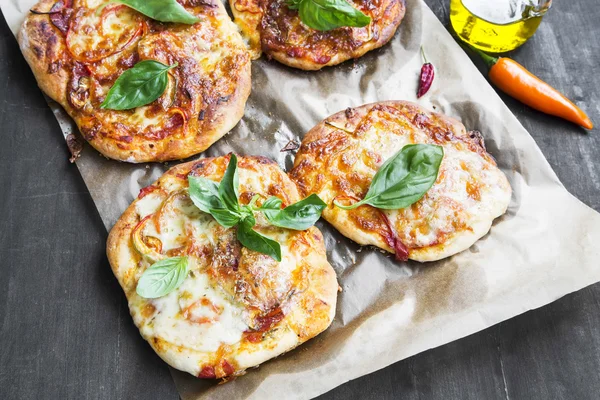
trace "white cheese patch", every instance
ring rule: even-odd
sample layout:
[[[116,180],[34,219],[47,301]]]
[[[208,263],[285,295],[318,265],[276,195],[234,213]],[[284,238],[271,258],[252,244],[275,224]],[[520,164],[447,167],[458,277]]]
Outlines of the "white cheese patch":
[[[292,274],[301,262],[291,251],[289,244],[291,239],[291,232],[285,229],[281,229],[265,231],[260,229],[257,222],[257,225],[254,229],[263,235],[273,240],[277,241],[280,244],[282,260],[276,265],[277,273],[270,275],[276,277],[276,283],[275,290],[279,296],[285,295],[289,287],[289,283],[293,281]]]
[[[164,125],[166,121],[169,116],[163,113],[158,113],[153,116],[149,114],[150,109],[149,105],[136,108],[133,114],[128,117],[128,123],[135,126],[139,129],[143,131],[150,127],[156,127],[159,129]]]
[[[479,154],[450,143],[444,146],[444,157],[440,171],[442,178],[431,188],[420,202],[417,211],[410,208],[398,210],[382,210],[401,238],[411,247],[423,247],[437,245],[441,237],[463,230],[462,226],[473,227],[483,219],[493,219],[502,213],[510,198],[510,190],[506,191],[506,181],[502,173]],[[405,132],[403,126],[408,123],[403,117],[390,115],[387,111],[375,111],[382,115],[370,114],[365,123],[366,131],[361,125],[357,129],[361,133],[358,142],[342,156],[344,163],[352,165],[352,173],[365,177],[372,177],[384,162],[394,155],[406,145],[414,143],[432,143],[429,135],[418,129]],[[336,196],[336,191],[329,188],[320,193],[326,201],[330,201]],[[366,243],[372,242],[369,238],[365,238]]]
[[[249,328],[244,321],[244,308],[222,289],[202,270],[204,266],[198,266],[194,257],[189,255],[190,273],[182,285],[176,290],[158,299],[147,300],[157,309],[149,320],[142,319],[142,307],[147,303],[136,295],[131,306],[144,337],[158,337],[171,343],[199,351],[210,352],[216,351],[222,344],[233,344],[239,342],[243,332]],[[136,210],[141,217],[160,212],[160,232],[157,231],[155,223],[147,223],[144,227],[144,235],[161,239],[163,252],[183,246],[191,240],[196,244],[214,245],[217,239],[214,235],[216,224],[212,217],[198,210],[186,195],[173,196],[166,200],[160,194],[150,193],[136,203]]]
[[[244,321],[244,308],[239,305],[224,291],[213,284],[207,274],[196,271],[190,274],[179,289],[165,296],[149,301],[156,309],[154,316],[144,323],[139,329],[145,337],[158,337],[171,343],[191,349],[206,352],[214,352],[223,344],[234,344],[240,341],[243,333],[249,328]]]
[[[238,168],[239,181],[241,184],[240,186],[244,188],[244,190],[260,193],[264,193],[267,191],[269,184],[266,177],[253,171],[244,169],[242,168]]]
[[[497,169],[486,168],[486,161],[477,154],[470,151],[460,151],[453,147],[447,146],[440,171],[444,173],[444,179],[433,186],[419,204],[419,215],[415,215],[410,207],[402,210],[384,210],[393,226],[399,227],[399,220],[403,221],[403,231],[399,232],[405,238],[413,236],[409,244],[414,247],[424,247],[436,244],[441,235],[456,231],[454,224],[459,222],[458,217],[468,226],[472,226],[498,208],[498,204],[505,203],[506,191],[501,185],[503,181]],[[474,181],[478,185],[485,184],[479,188],[480,199],[475,199],[469,196],[468,187],[470,181]],[[494,219],[497,215],[490,215]],[[462,164],[468,169],[463,169]]]
[[[88,51],[103,50],[107,52],[104,56],[108,55],[118,50],[130,40],[139,28],[139,22],[136,17],[135,12],[123,7],[109,5],[101,13],[97,13],[95,9],[87,10],[77,21],[77,25],[70,30],[68,36],[68,46],[75,55],[81,55]]]
[[[215,221],[211,216],[202,212],[194,206],[187,195],[176,196],[164,201],[160,201],[160,196],[150,193],[140,200],[136,205],[137,212],[142,217],[160,211],[160,215],[156,219],[159,226],[155,223],[146,223],[143,230],[144,236],[150,236],[159,239],[162,243],[162,249],[163,253],[169,250],[179,248],[185,245],[192,239],[197,245],[206,243],[215,244],[213,236]]]
[[[245,305],[224,289],[207,272],[206,265],[201,265],[200,260],[190,254],[189,259],[190,273],[181,286],[165,296],[155,299],[143,299],[133,293],[130,304],[134,318],[143,336],[147,338],[157,337],[175,345],[202,352],[215,352],[223,345],[233,345],[241,340],[244,332],[248,330],[249,316]],[[192,203],[179,181],[167,179],[160,184],[164,190],[168,185],[171,194],[167,196],[162,192],[151,192],[136,202],[136,210],[140,217],[156,215],[143,226],[143,236],[158,238],[162,244],[162,253],[189,245],[193,242],[195,249],[201,246],[216,247],[220,239],[215,232],[223,231],[211,215],[202,212]],[[255,265],[254,268],[264,268],[264,273],[254,271],[259,276],[270,276],[275,297],[285,297],[289,292],[293,272],[300,263],[288,244],[295,232],[270,226],[262,213],[256,213],[256,230],[281,244],[282,261],[275,266],[276,271],[268,271],[273,265]],[[247,190],[265,193],[270,182],[264,175],[239,168],[240,181]],[[261,352],[245,355],[251,359],[256,356],[265,360],[283,351],[279,347],[286,349],[296,344],[297,338],[294,333],[289,340],[283,340],[273,352]],[[146,304],[150,304],[155,308],[149,316]],[[186,369],[195,369],[190,364]]]
[[[141,219],[147,216],[156,212],[164,201],[164,197],[158,194],[154,193],[149,193],[141,199],[136,202],[136,210]]]

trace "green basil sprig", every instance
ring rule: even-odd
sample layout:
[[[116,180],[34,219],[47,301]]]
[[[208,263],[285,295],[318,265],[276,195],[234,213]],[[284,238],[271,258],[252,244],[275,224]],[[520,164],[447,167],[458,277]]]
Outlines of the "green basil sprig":
[[[240,206],[238,200],[239,194],[238,196],[239,178],[237,168],[237,157],[232,153],[230,159],[228,166],[219,186],[218,192],[225,208],[234,211],[240,210]]]
[[[178,288],[184,281],[188,274],[188,257],[172,257],[161,260],[155,263],[146,269],[137,283],[136,291],[139,296],[146,298],[157,298],[165,295]]]
[[[260,208],[270,223],[276,226],[289,229],[300,230],[305,230],[311,227],[315,222],[315,216],[320,215],[327,205],[316,194],[312,194],[301,201],[281,209],[282,200],[276,197],[269,197]]]
[[[255,220],[253,216],[249,216],[241,221],[237,228],[237,238],[244,247],[272,257],[277,261],[281,261],[281,248],[278,242],[264,236],[252,229],[255,224]]]
[[[175,0],[114,0],[109,3],[121,3],[155,20],[162,22],[169,22],[189,24],[194,24],[200,21],[199,19],[191,14],[180,4]]]
[[[312,29],[323,31],[327,31],[341,27],[363,27],[370,24],[371,18],[352,6],[345,0],[287,0],[287,4],[290,9],[298,10],[301,21]]]
[[[237,157],[232,154],[226,171],[220,183],[201,177],[188,176],[190,199],[203,212],[211,214],[220,225],[227,228],[237,227],[236,237],[244,247],[271,256],[277,261],[281,261],[281,249],[279,243],[259,233],[252,229],[256,223],[254,212],[259,211],[264,213],[267,219],[275,226],[297,230],[306,230],[317,221],[326,205],[317,195],[312,195],[303,200],[282,209],[281,208],[282,201],[275,197],[269,197],[261,207],[254,206],[255,198],[247,205],[240,205],[238,198],[239,179],[237,169]]]
[[[168,82],[168,71],[178,66],[178,63],[168,66],[157,61],[151,60],[145,60],[138,63],[133,67],[127,70],[120,75],[110,89],[105,99],[99,106],[104,109],[119,110],[127,110],[146,105],[154,101],[160,97],[166,89]]]
[[[405,208],[420,200],[436,181],[441,163],[444,155],[443,147],[435,145],[417,144],[412,144],[405,146],[397,153],[383,164],[374,176],[368,191],[363,199],[351,205],[346,206],[334,201],[335,205],[343,209],[350,210],[365,204],[382,209],[400,209]]]

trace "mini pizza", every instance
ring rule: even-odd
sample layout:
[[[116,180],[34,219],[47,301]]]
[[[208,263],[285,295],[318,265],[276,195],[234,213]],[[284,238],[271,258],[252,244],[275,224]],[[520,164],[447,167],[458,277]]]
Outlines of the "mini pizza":
[[[399,260],[435,261],[467,249],[490,230],[493,220],[505,213],[511,198],[511,188],[506,177],[486,151],[481,133],[474,131],[468,132],[462,124],[453,118],[430,112],[415,104],[399,101],[391,101],[365,105],[332,115],[308,132],[296,157],[294,169],[289,173],[303,195],[315,193],[328,205],[322,216],[344,235],[362,245],[373,245],[395,254]],[[382,179],[373,185],[374,177],[385,162],[406,149],[415,149],[414,143],[433,149],[441,156],[428,189],[409,206],[397,209],[362,204],[352,210],[339,207],[366,200],[371,190],[385,186]],[[418,177],[403,186],[401,180],[379,201],[384,204],[402,196],[402,189],[408,194],[425,181]],[[390,177],[401,172],[390,169],[386,173]],[[415,169],[417,174],[421,173],[422,164]]]
[[[331,4],[339,2],[331,12],[335,14],[339,8],[353,7],[370,19],[366,26],[344,26],[328,30],[317,30],[310,27],[299,18],[304,6],[308,9],[314,9],[313,19],[324,13],[321,2],[310,0],[229,0],[234,17],[250,47],[253,58],[259,58],[262,51],[269,57],[291,67],[307,70],[318,70],[324,67],[336,65],[347,60],[360,57],[368,52],[384,45],[393,37],[405,14],[405,0],[383,0],[379,1],[363,0],[333,0],[325,3]],[[334,14],[330,19],[336,19]],[[314,1],[314,5],[308,3]]]
[[[250,57],[238,31],[219,0],[185,0],[178,4],[170,1],[198,22],[192,24],[157,21],[123,4],[101,0],[42,0],[32,8],[19,33],[20,47],[42,90],[65,109],[77,124],[84,138],[95,148],[109,158],[131,162],[163,161],[184,158],[203,151],[230,130],[241,119],[250,90]],[[121,110],[101,106],[118,78],[141,62],[151,60],[172,67],[160,78],[167,84],[159,98],[144,105]],[[146,96],[152,85],[138,79],[137,91],[128,94],[138,100]]]
[[[156,182],[143,190],[121,217],[110,233],[107,244],[107,253],[112,269],[127,297],[132,317],[141,334],[164,361],[176,368],[202,378],[221,378],[243,374],[245,370],[286,352],[317,335],[329,326],[334,316],[338,286],[335,273],[326,258],[323,236],[315,226],[303,231],[280,228],[272,225],[257,212],[255,230],[281,244],[281,261],[243,246],[236,238],[236,227],[224,228],[210,214],[199,211],[190,198],[189,177],[200,177],[218,182],[223,178],[230,157],[225,156],[184,163],[170,169]],[[238,162],[239,182],[239,203],[243,206],[251,202],[260,205],[270,196],[277,198],[286,206],[301,200],[296,186],[274,162],[261,157],[241,157]],[[139,295],[139,280],[149,267],[159,261],[178,259],[186,257],[189,271],[180,286],[166,295],[156,298],[146,298]]]

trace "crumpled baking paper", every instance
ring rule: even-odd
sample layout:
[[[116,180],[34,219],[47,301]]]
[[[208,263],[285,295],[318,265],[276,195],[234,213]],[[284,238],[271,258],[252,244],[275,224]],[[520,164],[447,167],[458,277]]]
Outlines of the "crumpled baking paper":
[[[450,342],[547,303],[600,280],[600,215],[580,202],[566,191],[533,140],[429,9],[421,0],[407,0],[407,14],[391,43],[357,60],[317,72],[301,72],[262,58],[252,64],[253,90],[243,119],[233,130],[199,157],[220,155],[231,152],[269,156],[285,169],[292,168],[294,154],[280,151],[292,138],[299,141],[310,128],[329,115],[346,108],[377,101],[401,99],[414,101],[421,64],[419,49],[423,44],[430,61],[436,66],[436,79],[429,93],[417,102],[428,108],[458,118],[470,130],[481,130],[489,150],[508,177],[513,189],[513,197],[507,213],[493,224],[491,232],[466,251],[440,262],[421,264],[415,262],[399,263],[389,256],[371,248],[362,248],[343,237],[324,221],[317,223],[325,235],[329,260],[336,270],[341,288],[335,321],[327,331],[293,351],[250,371],[244,376],[221,386],[172,369],[173,376],[182,399],[302,399],[317,396],[347,381],[369,373],[425,350]],[[77,165],[108,230],[142,188],[157,179],[169,166],[161,164],[132,165],[105,159],[88,145]],[[15,34],[34,0],[1,0],[3,15]],[[57,104],[50,103],[65,135],[77,129]]]

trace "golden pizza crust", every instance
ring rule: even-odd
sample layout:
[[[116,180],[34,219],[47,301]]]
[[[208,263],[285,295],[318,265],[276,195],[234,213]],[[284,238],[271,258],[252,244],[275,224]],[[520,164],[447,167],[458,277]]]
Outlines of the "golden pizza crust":
[[[362,245],[373,245],[398,255],[395,244],[403,245],[408,251],[408,258],[419,261],[434,261],[450,256],[466,249],[489,231],[493,220],[505,212],[511,199],[511,188],[505,176],[497,167],[493,158],[486,152],[481,134],[474,131],[468,132],[460,122],[450,117],[430,112],[415,104],[401,101],[390,101],[370,104],[340,112],[325,119],[306,134],[290,175],[304,196],[315,192],[329,205],[322,216],[344,235]],[[374,175],[383,162],[410,143],[434,144],[443,146],[445,154],[436,183],[418,202],[403,210],[379,210],[367,205],[349,211],[333,206],[333,199],[349,204],[364,198]]]
[[[64,108],[77,124],[84,138],[95,148],[107,157],[130,162],[164,161],[185,158],[203,151],[234,127],[242,117],[251,86],[250,69],[250,57],[236,27],[229,18],[220,1],[198,2],[190,0],[184,3],[189,11],[202,19],[195,25],[158,23],[124,6],[115,3],[105,7],[103,13],[113,13],[108,17],[121,18],[129,24],[115,35],[114,42],[105,40],[96,45],[84,44],[104,36],[89,34],[90,27],[92,32],[100,31],[105,17],[87,6],[86,0],[74,0],[73,5],[51,15],[29,13],[18,35],[21,49],[35,76],[41,89]],[[176,62],[180,65],[170,72],[169,86],[160,98],[149,105],[126,111],[103,110],[99,107],[109,89],[121,73],[146,58],[171,65]],[[46,11],[51,9],[57,0],[42,0],[33,9]],[[93,56],[102,49],[109,48],[102,56]]]
[[[313,30],[301,22],[297,11],[289,9],[284,0],[229,0],[234,17],[249,45],[253,59],[260,58],[261,52],[288,66],[305,70],[318,70],[324,67],[336,65],[353,58],[358,58],[370,51],[385,45],[394,35],[405,14],[405,0],[384,0],[380,3],[369,0],[355,0],[349,2],[356,8],[371,17],[371,24],[362,28],[344,27],[324,32]]]
[[[244,370],[290,350],[320,333],[330,325],[334,317],[338,286],[334,270],[327,261],[323,237],[315,226],[306,231],[292,231],[276,228],[289,238],[285,245],[284,259],[279,263],[269,257],[244,248],[234,238],[235,228],[226,229],[219,226],[214,234],[222,243],[200,249],[195,235],[191,240],[190,251],[169,250],[180,255],[189,254],[194,260],[194,274],[205,273],[209,275],[213,286],[232,295],[237,306],[242,305],[252,321],[260,321],[266,328],[249,328],[239,342],[220,345],[217,351],[199,351],[194,347],[197,343],[181,343],[165,336],[153,334],[149,327],[157,318],[155,314],[145,315],[145,310],[162,307],[154,300],[142,299],[135,290],[139,276],[150,265],[132,244],[132,233],[141,220],[137,204],[148,195],[163,199],[187,186],[187,174],[192,174],[219,181],[224,173],[229,157],[216,157],[185,163],[172,168],[153,184],[142,190],[139,197],[126,210],[110,232],[107,243],[107,253],[112,269],[127,297],[134,321],[144,337],[161,357],[173,367],[203,378],[217,378],[242,374]],[[300,200],[296,186],[276,164],[262,157],[240,157],[238,163],[240,174],[240,203],[245,204],[258,192],[262,199],[273,195],[279,197],[287,205]],[[291,277],[283,281],[277,273],[291,265]],[[256,228],[263,233],[272,229],[257,222]],[[264,295],[269,288],[280,297]],[[191,329],[202,328],[190,323]],[[289,260],[296,260],[293,266]]]

